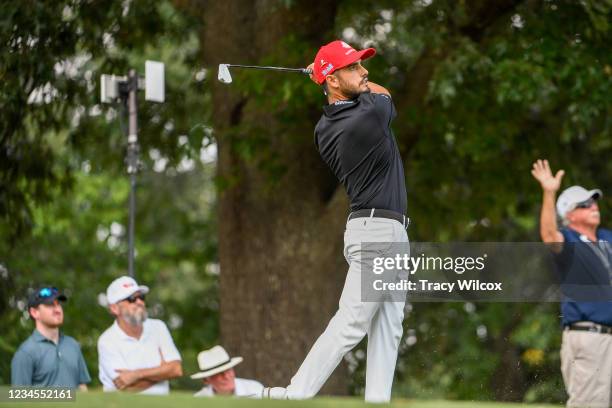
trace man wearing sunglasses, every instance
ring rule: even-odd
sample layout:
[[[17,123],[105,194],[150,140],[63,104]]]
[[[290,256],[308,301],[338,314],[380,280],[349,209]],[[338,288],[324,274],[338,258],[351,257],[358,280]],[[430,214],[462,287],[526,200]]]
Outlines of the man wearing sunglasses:
[[[20,345],[11,362],[11,383],[15,386],[51,386],[87,389],[86,384],[91,381],[79,344],[75,339],[60,332],[64,317],[62,303],[67,300],[66,296],[55,287],[41,287],[30,294],[28,301],[28,311],[30,316],[35,322],[35,329],[31,336]]]
[[[558,267],[563,276],[570,277],[568,281],[579,282],[579,286],[571,287],[599,288],[604,293],[609,293],[612,282],[612,231],[599,227],[601,217],[597,202],[602,196],[601,190],[588,190],[579,186],[572,186],[563,191],[555,203],[555,195],[559,189],[564,172],[560,169],[554,177],[547,160],[539,160],[533,164],[532,174],[544,190],[540,222],[540,233],[543,241],[552,245]],[[607,298],[594,299],[592,294],[572,293],[568,295],[565,290],[561,306],[563,330],[561,353],[561,370],[569,398],[567,403],[568,407],[612,407],[612,303]],[[557,214],[565,226],[559,230],[557,226]]]
[[[145,296],[149,291],[148,286],[140,285],[131,277],[123,276],[110,283],[106,293],[110,313],[115,317],[115,322],[98,339],[99,375],[104,391],[123,390],[162,395],[169,393],[169,379],[182,376],[181,357],[164,322],[160,320],[147,318]]]

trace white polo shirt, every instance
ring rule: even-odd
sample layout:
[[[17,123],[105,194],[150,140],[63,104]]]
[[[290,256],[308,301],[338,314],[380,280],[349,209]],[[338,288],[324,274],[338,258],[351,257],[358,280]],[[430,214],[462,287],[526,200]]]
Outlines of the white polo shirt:
[[[116,390],[113,380],[119,376],[115,369],[124,369],[133,370],[157,367],[161,365],[162,354],[165,362],[181,360],[181,356],[176,347],[165,323],[161,320],[148,318],[144,321],[142,336],[138,339],[128,336],[119,326],[116,320],[98,339],[99,377],[105,391],[112,391]],[[140,393],[144,394],[169,394],[169,382],[165,380],[157,383]]]
[[[235,378],[235,385],[234,396],[238,397],[257,398],[261,398],[263,390],[263,385],[257,381],[253,380],[239,378]],[[216,396],[211,385],[205,385],[201,390],[194,394],[195,397],[211,397]]]

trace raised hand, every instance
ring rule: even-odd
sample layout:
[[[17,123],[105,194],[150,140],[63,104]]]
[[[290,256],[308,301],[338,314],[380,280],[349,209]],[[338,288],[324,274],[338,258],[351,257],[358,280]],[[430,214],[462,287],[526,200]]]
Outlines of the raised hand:
[[[543,190],[546,191],[555,192],[559,190],[561,183],[561,181],[564,175],[564,170],[560,170],[553,176],[551,169],[547,160],[537,160],[533,165],[531,172],[533,176],[540,184]]]

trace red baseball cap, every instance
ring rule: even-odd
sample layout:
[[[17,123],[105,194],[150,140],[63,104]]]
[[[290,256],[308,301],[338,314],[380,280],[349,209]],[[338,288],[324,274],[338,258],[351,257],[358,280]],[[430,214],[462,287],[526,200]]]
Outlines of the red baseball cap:
[[[344,41],[336,40],[321,47],[318,51],[315,58],[313,68],[313,74],[315,79],[318,84],[323,84],[327,75],[331,74],[336,70],[349,65],[359,60],[364,60],[375,55],[376,52],[374,48],[369,48],[359,51],[356,50]]]

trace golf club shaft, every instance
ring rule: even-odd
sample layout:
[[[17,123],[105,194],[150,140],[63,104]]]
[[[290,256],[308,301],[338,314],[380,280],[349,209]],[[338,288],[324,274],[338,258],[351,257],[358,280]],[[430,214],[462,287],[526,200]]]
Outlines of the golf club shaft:
[[[271,70],[291,72],[298,72],[306,74],[310,74],[312,72],[311,71],[305,68],[286,68],[282,67],[264,66],[243,65],[235,64],[227,64],[228,67],[248,68],[253,69]]]

